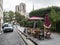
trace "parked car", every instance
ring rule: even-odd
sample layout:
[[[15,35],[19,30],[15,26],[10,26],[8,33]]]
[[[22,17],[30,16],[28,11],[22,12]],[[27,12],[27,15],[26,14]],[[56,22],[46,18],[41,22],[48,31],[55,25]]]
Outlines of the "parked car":
[[[3,24],[2,29],[3,27],[3,32],[13,32],[13,26],[10,24],[7,23]]]

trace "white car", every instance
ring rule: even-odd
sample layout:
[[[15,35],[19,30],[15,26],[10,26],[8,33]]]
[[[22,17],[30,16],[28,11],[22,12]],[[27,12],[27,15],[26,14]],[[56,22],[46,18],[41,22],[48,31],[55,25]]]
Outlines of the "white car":
[[[3,32],[13,32],[13,26],[10,24],[7,23],[3,24],[2,29],[3,27]]]

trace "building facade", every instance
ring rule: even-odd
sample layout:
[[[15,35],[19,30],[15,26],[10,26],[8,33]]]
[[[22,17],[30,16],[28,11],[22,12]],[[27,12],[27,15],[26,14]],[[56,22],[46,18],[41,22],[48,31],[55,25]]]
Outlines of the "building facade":
[[[26,5],[23,3],[22,2],[19,6],[20,8],[19,9],[21,14],[24,15],[25,15],[26,11]]]
[[[15,10],[15,12],[19,12],[19,5],[16,5]]]
[[[2,29],[3,19],[3,0],[0,0],[0,33]]]
[[[19,12],[20,14],[25,16],[26,11],[26,7],[25,3],[20,3],[20,5],[16,5],[15,10],[15,12]]]

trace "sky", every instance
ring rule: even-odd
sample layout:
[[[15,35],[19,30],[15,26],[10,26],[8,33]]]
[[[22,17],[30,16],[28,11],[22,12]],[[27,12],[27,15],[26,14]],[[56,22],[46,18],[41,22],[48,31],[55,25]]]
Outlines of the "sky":
[[[26,12],[28,12],[32,11],[33,7],[33,3],[34,5],[34,9],[38,9],[47,7],[52,6],[59,6],[60,8],[60,0],[3,0],[3,7],[4,11],[9,11],[10,10],[15,11],[15,6],[20,4],[22,2],[26,4]]]

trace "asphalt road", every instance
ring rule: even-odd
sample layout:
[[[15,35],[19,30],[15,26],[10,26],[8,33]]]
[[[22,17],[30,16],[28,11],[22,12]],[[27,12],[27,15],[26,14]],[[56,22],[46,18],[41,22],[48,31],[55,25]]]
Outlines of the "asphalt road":
[[[14,31],[12,32],[6,33],[2,33],[0,36],[0,45],[25,45],[24,41],[22,39],[18,34],[16,31],[17,31],[16,27],[14,25]]]

